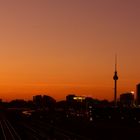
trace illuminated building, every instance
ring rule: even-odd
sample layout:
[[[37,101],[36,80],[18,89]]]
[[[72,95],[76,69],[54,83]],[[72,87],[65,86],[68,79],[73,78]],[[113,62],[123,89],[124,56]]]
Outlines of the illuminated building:
[[[78,116],[76,117],[84,116],[86,112],[86,104],[85,99],[87,99],[83,96],[68,95],[66,98],[67,106],[67,110],[68,116]]]
[[[120,103],[122,107],[133,107],[134,103],[134,93],[130,92],[131,93],[124,93],[120,95]]]

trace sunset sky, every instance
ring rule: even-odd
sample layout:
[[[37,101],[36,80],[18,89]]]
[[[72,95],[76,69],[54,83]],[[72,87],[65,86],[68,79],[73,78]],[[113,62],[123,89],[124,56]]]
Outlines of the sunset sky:
[[[94,98],[112,100],[114,84],[113,80],[115,55],[117,52],[118,58],[118,74],[119,78],[118,83],[118,94],[129,91],[135,91],[136,84],[140,82],[140,0],[1,0],[0,3],[0,79],[0,97],[4,100],[9,100],[17,98],[31,99],[33,95],[40,94],[46,94],[54,97],[55,99],[60,100],[64,99],[67,94],[75,93],[77,95],[91,96]]]

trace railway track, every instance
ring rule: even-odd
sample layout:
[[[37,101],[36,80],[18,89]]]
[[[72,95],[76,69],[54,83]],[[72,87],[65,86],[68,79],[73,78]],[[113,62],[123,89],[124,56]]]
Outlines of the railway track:
[[[25,123],[20,125],[24,125],[29,132],[29,130],[37,136],[37,135],[41,135],[39,136],[46,140],[45,138],[49,138],[46,136],[50,136],[48,137],[52,136],[54,137],[54,139],[58,140],[63,140],[61,139],[66,140],[92,140],[89,138],[85,138],[87,137],[81,136],[76,134],[65,130],[55,126],[49,124],[41,121],[33,120],[35,121],[31,120],[33,121],[27,124]]]
[[[1,136],[1,140],[21,140],[20,136],[19,135],[11,124],[7,119],[4,119],[0,120],[0,126]]]

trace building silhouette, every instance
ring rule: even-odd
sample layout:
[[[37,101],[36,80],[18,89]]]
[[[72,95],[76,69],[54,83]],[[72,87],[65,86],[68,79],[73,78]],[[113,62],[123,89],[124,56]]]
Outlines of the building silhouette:
[[[140,83],[136,85],[136,103],[138,107],[140,104]]]
[[[51,97],[47,95],[35,95],[37,96],[33,96],[33,102],[36,106],[38,108],[44,108],[51,109],[55,107],[56,101],[56,100]]]
[[[66,96],[66,101],[69,103],[73,102],[75,96],[76,98],[76,95],[72,94],[71,94]]]
[[[42,97],[41,95],[35,95],[37,96],[33,96],[33,103],[34,103],[36,107],[42,107],[43,106]]]
[[[47,95],[43,95],[42,98],[43,107],[49,109],[54,109],[56,102],[57,101],[53,98]]]

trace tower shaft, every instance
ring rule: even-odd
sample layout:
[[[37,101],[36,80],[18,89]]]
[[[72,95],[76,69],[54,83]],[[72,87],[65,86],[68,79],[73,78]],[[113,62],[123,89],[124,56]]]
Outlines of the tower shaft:
[[[117,80],[115,80],[114,83],[114,105],[116,108],[117,104]]]
[[[117,57],[115,55],[115,70],[113,80],[114,78],[114,105],[116,108],[117,104],[117,82],[118,78],[117,71]]]

